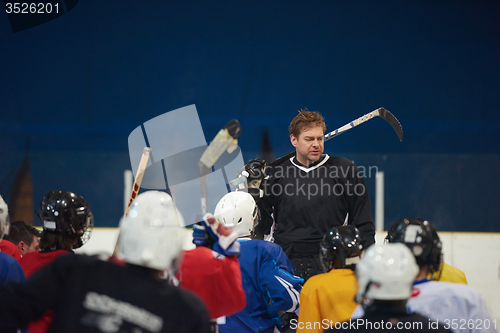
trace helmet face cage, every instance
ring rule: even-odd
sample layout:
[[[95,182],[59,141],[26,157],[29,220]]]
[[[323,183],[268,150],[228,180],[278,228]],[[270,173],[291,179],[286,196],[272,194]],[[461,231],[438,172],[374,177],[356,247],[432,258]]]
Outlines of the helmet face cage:
[[[440,270],[442,258],[442,244],[433,225],[431,223],[420,218],[409,218],[399,220],[390,227],[386,238],[386,242],[391,243],[404,243],[411,251],[415,257],[419,266],[428,265],[431,272],[436,272]]]
[[[333,228],[325,234],[320,244],[320,261],[324,272],[328,272],[332,269],[347,268],[352,268],[352,265],[346,265],[346,259],[359,256],[363,250],[362,239],[358,230],[353,226],[349,225],[340,227]]]
[[[92,212],[89,212],[86,219],[84,224],[80,230],[83,232],[78,242],[73,248],[76,249],[80,247],[86,243],[90,238],[91,237],[94,225],[94,218]]]

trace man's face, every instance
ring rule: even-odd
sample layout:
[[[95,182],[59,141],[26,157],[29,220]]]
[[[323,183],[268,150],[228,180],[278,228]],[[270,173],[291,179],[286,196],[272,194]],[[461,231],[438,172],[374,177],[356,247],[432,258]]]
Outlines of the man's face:
[[[290,135],[291,143],[296,149],[297,160],[303,165],[307,166],[319,160],[324,150],[324,132],[322,127],[318,126],[309,127],[303,128],[297,139],[294,135]]]
[[[25,243],[22,241],[18,244],[18,248],[20,249],[22,255],[26,255],[24,254],[31,252],[38,251],[40,250],[39,243],[39,238],[33,235],[33,240],[30,246],[29,246]]]

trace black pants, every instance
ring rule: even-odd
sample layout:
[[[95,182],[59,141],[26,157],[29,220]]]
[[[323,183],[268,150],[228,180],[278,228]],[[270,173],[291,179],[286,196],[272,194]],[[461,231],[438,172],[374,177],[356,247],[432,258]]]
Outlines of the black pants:
[[[304,279],[304,282],[308,280],[312,276],[323,273],[320,262],[319,258],[319,254],[313,255],[305,255],[291,254],[289,259],[290,259],[295,275],[300,277]]]
[[[320,263],[319,259],[319,255],[307,254],[291,254],[289,259],[290,259],[294,272],[294,275],[298,276],[304,279],[304,282],[308,280],[312,276],[323,273]],[[297,320],[298,318],[295,313],[286,313],[281,316],[283,333],[292,333],[296,331],[290,327],[290,321],[293,319]]]

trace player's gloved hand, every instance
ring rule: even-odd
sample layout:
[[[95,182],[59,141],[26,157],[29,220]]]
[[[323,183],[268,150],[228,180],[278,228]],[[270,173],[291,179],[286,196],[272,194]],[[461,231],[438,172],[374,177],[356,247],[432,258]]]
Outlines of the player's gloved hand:
[[[251,159],[245,166],[245,170],[248,174],[247,179],[247,183],[249,188],[258,188],[262,180],[265,176],[266,161],[261,159]]]
[[[239,255],[240,251],[240,244],[237,240],[238,236],[236,232],[232,231],[234,230],[226,227],[221,223],[210,213],[206,213],[202,218],[202,221],[204,225],[206,230],[210,236],[215,242],[211,249],[226,256],[232,256]]]
[[[202,224],[197,223],[193,225],[193,235],[192,233],[193,239],[193,243],[197,246],[208,246],[207,241],[208,243],[209,236],[205,228]]]
[[[234,180],[230,182],[231,186],[236,186],[238,190],[247,192],[252,195],[257,204],[263,196],[263,192],[260,187],[262,182],[266,176],[265,172],[266,164],[265,160],[259,159],[252,159],[243,167],[239,170]]]

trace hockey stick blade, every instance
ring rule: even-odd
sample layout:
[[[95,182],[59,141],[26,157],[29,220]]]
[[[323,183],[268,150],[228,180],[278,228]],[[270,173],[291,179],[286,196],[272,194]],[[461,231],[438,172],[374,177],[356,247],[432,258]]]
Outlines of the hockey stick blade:
[[[232,119],[226,124],[224,128],[228,130],[229,134],[235,139],[239,137],[241,134],[242,128],[241,130],[241,125],[237,119]]]
[[[391,112],[384,108],[380,108],[380,117],[381,117],[385,120],[392,126],[399,138],[401,143],[403,140],[403,131],[402,126],[398,120]]]
[[[325,135],[325,142],[332,138],[341,134],[363,123],[376,117],[380,117],[389,123],[394,130],[398,136],[401,142],[403,138],[403,132],[401,124],[393,114],[385,108],[382,107],[360,117],[341,127]],[[286,160],[294,156],[296,152],[293,151],[269,163],[268,165],[273,166],[279,165]]]
[[[200,163],[207,167],[207,168],[211,168],[224,152],[227,151],[230,153],[236,149],[237,145],[237,138],[241,133],[241,126],[238,120],[234,119],[230,121],[220,130],[201,156]]]
[[[384,108],[382,107],[364,115],[341,127],[325,135],[325,141],[326,141],[351,129],[367,121],[372,119],[377,116],[382,118],[388,122],[393,128],[401,141],[402,141],[403,135],[402,126],[393,114]]]
[[[232,152],[237,148],[237,138],[241,133],[241,126],[238,120],[234,119],[230,121],[220,130],[201,156],[198,164],[200,184],[200,197],[202,214],[208,213],[208,202],[207,198],[208,194],[206,176],[220,157],[225,151]]]

